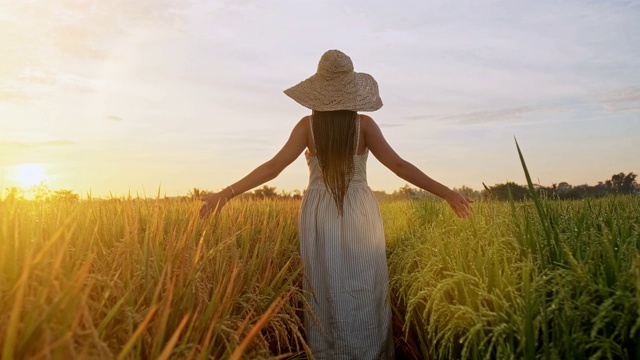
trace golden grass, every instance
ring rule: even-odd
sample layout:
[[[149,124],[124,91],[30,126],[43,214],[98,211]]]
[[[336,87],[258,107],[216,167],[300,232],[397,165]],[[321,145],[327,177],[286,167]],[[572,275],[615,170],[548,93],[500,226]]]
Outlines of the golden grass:
[[[193,359],[224,358],[246,354],[253,358],[268,358],[277,353],[301,353],[304,349],[300,320],[297,314],[303,303],[302,293],[298,286],[301,264],[297,254],[296,233],[297,202],[252,203],[235,202],[217,218],[201,220],[196,216],[199,203],[158,200],[107,200],[72,203],[43,203],[19,202],[1,205],[0,227],[3,240],[0,244],[0,340],[3,358],[51,357],[56,358],[162,358],[177,357]]]
[[[45,358],[144,359],[215,359],[306,358],[306,349],[300,315],[306,303],[300,286],[302,269],[297,250],[298,201],[233,201],[219,216],[203,220],[197,217],[198,202],[170,200],[116,199],[60,203],[19,201],[0,203],[0,349],[3,359]],[[443,204],[430,202],[396,202],[381,204],[387,239],[395,338],[399,356],[418,358],[640,358],[640,200],[637,196],[578,202],[478,203],[473,217],[466,221],[457,220]]]

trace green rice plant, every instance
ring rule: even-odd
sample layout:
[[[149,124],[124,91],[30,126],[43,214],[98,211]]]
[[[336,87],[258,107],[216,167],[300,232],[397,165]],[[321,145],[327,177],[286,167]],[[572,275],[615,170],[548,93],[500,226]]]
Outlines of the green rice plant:
[[[453,358],[500,359],[611,358],[631,359],[640,357],[639,347],[637,259],[640,251],[640,198],[632,196],[580,201],[552,201],[537,196],[521,151],[517,146],[532,200],[505,204],[493,202],[478,203],[470,220],[465,222],[454,219],[444,205],[436,203],[408,203],[414,210],[405,212],[418,219],[406,221],[419,226],[395,235],[398,239],[390,240],[389,261],[396,322],[402,324],[404,344],[415,344],[410,353],[420,353],[416,358],[448,359]]]
[[[389,261],[392,293],[397,294],[400,303],[406,303],[405,324],[417,324],[421,340],[422,355],[427,356],[448,358],[458,356],[462,348],[458,343],[466,334],[465,330],[479,323],[480,319],[487,316],[504,306],[503,299],[490,296],[515,280],[512,276],[512,271],[504,265],[512,262],[511,258],[518,257],[517,247],[501,242],[508,232],[494,216],[475,216],[469,220],[468,229],[456,228],[456,221],[439,204],[443,221],[417,233],[410,235],[404,242],[392,247]],[[495,211],[493,205],[477,204],[476,213],[491,213]],[[405,326],[405,336],[413,331],[409,327]],[[423,209],[419,208],[415,215],[423,214]],[[438,349],[436,354],[432,353],[433,349]],[[508,276],[495,276],[501,273]]]
[[[390,281],[396,309],[402,310],[394,315],[403,326],[405,344],[416,343],[413,352],[418,352],[422,358],[601,358],[635,358],[638,350],[638,292],[637,271],[640,201],[637,197],[620,197],[599,200],[570,202],[544,201],[548,212],[559,214],[556,226],[565,263],[548,263],[533,252],[523,255],[518,234],[526,234],[539,243],[546,244],[543,231],[532,219],[538,218],[537,210],[526,204],[477,203],[475,215],[467,223],[448,217],[446,207],[441,205],[441,223],[407,231],[400,240],[394,240],[389,250]],[[421,216],[423,204],[406,204],[415,208],[411,216]],[[585,216],[586,211],[601,214],[600,218]]]
[[[537,195],[522,153],[517,141],[515,141],[519,157],[525,176],[531,198],[533,200],[542,228],[543,228],[547,245],[547,250],[550,252],[549,257],[549,263],[559,260],[558,257],[559,251],[557,241],[557,236],[555,239],[557,243],[552,243],[553,222],[548,221],[550,220],[548,212],[539,196]]]

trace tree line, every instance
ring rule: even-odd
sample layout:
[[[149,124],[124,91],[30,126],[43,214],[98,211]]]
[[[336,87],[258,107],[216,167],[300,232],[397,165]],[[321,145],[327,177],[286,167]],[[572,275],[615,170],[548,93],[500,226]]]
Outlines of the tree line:
[[[565,182],[555,183],[550,186],[534,185],[535,190],[541,197],[557,199],[573,199],[594,198],[615,195],[640,194],[640,186],[636,181],[637,175],[631,172],[627,174],[621,173],[612,175],[610,179],[604,180],[592,186],[585,184],[575,186]],[[510,200],[509,191],[513,200],[524,200],[530,197],[529,188],[525,185],[521,185],[514,182],[508,182],[491,186],[484,185],[484,190],[476,190],[466,186],[452,189],[474,200],[493,200],[506,201]],[[407,184],[390,193],[383,191],[373,191],[378,201],[437,199],[435,195],[423,190],[412,187]],[[288,192],[283,190],[278,192],[276,188],[264,184],[262,187],[241,195],[241,197],[249,199],[301,199],[302,193],[298,190]],[[209,192],[194,187],[186,197],[196,199],[201,198]]]
[[[640,194],[640,185],[636,180],[637,176],[634,172],[624,173],[613,174],[610,179],[599,182],[593,186],[585,184],[575,186],[565,182],[555,183],[550,186],[534,185],[535,190],[541,197],[564,200],[591,198],[596,198],[613,195]],[[530,197],[529,187],[512,182],[507,182],[487,187],[483,182],[484,189],[480,191],[466,186],[452,189],[474,200],[490,200],[507,201],[511,198],[515,200],[524,200]],[[438,199],[432,193],[405,185],[390,193],[383,191],[373,191],[378,201],[417,200],[424,199]],[[52,190],[42,183],[31,188],[35,201],[80,201],[80,196],[71,190]],[[286,191],[278,191],[276,187],[265,185],[252,191],[239,196],[245,199],[301,199],[303,194],[300,190]],[[5,189],[3,201],[24,200],[24,190],[17,187],[9,187]],[[182,199],[200,199],[213,191],[194,188]]]
[[[636,182],[637,174],[632,172],[626,173],[621,172],[612,175],[610,179],[600,181],[595,185],[584,184],[575,186],[566,182],[554,183],[550,186],[544,186],[534,183],[534,189],[538,195],[544,198],[564,200],[573,200],[589,198],[597,198],[614,195],[640,194],[640,184]],[[488,186],[483,183],[484,189],[480,191],[464,186],[452,189],[474,200],[490,200],[507,201],[511,198],[518,201],[530,198],[530,192],[528,186],[509,182]],[[383,192],[374,191],[379,200],[419,199],[430,198],[435,198],[435,196],[425,191],[405,185],[391,194],[387,194]]]
[[[590,198],[598,198],[613,195],[619,195],[640,194],[640,185],[636,182],[637,174],[631,172],[626,174],[622,172],[617,174],[612,175],[610,179],[600,181],[594,186],[584,184],[575,186],[565,182],[555,183],[547,187],[534,184],[534,188],[539,196],[547,198],[565,200],[572,200]],[[490,187],[485,186],[485,189],[480,193],[482,199],[492,199],[504,201],[509,200],[510,196],[515,200],[523,200],[530,197],[529,187],[511,182],[502,184],[498,184]]]

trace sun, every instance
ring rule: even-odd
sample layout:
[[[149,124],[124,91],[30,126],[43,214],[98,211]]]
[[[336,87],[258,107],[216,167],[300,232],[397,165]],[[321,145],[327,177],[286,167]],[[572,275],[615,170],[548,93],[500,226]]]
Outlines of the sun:
[[[17,172],[18,174],[18,179],[23,186],[26,187],[34,186],[47,179],[45,172],[42,166],[38,164],[25,164],[18,166]]]

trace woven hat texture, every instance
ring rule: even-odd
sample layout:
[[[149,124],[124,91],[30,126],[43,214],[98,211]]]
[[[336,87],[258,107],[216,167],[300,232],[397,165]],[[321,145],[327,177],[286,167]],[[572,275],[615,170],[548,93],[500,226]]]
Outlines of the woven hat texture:
[[[315,74],[291,88],[284,90],[284,93],[303,106],[313,110],[322,111],[347,110],[358,111],[374,111],[380,109],[383,105],[380,97],[377,82],[370,74],[355,72],[351,59],[345,54],[338,50],[329,50],[322,55]]]

